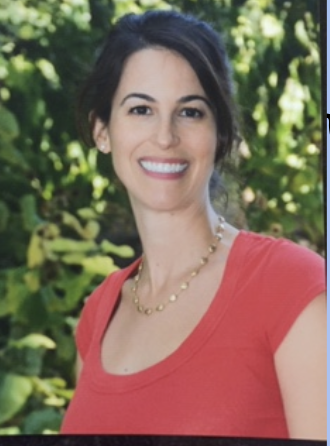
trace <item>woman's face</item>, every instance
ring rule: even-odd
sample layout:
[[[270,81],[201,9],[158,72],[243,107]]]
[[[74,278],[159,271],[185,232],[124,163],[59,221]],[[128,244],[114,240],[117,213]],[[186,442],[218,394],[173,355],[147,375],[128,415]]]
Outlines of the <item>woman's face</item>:
[[[213,168],[217,139],[216,123],[207,97],[194,71],[185,59],[173,52],[160,48],[149,48],[134,53],[126,62],[121,79],[113,100],[110,120],[107,126],[97,119],[94,131],[94,137],[97,144],[105,144],[106,150],[112,152],[113,163],[116,173],[127,189],[133,206],[141,206],[149,209],[172,212],[186,207],[203,205],[208,198],[208,184]]]

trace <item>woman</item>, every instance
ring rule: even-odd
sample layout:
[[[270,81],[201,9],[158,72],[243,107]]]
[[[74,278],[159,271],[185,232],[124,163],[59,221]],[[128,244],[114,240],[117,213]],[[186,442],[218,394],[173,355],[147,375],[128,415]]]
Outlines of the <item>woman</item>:
[[[216,214],[210,202],[209,184],[215,164],[229,154],[237,133],[235,113],[231,95],[231,84],[225,51],[219,37],[208,25],[193,18],[171,12],[149,12],[140,16],[131,15],[123,17],[109,35],[84,91],[82,103],[89,118],[91,134],[99,151],[111,155],[116,173],[127,189],[143,248],[143,257],[127,268],[108,277],[86,302],[77,330],[78,360],[78,385],[62,427],[62,433],[157,434],[326,439],[325,392],[325,283],[324,262],[319,256],[288,241],[274,239],[235,229]]]

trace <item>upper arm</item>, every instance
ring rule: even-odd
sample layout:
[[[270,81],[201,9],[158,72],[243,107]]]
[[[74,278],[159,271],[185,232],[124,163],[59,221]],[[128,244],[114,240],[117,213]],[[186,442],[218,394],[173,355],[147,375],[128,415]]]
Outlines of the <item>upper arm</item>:
[[[326,411],[326,398],[327,394],[326,385],[326,359],[327,355],[326,342],[326,298],[324,292],[310,302],[298,317],[275,353],[275,365],[281,391],[290,437],[304,439],[326,439],[327,428]]]
[[[77,352],[76,361],[76,382],[78,382],[83,365],[83,361],[79,353],[80,352]]]

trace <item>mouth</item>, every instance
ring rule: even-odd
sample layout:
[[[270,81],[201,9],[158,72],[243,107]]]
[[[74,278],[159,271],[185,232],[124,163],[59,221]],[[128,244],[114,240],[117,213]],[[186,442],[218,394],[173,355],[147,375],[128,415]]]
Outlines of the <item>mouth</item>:
[[[182,173],[187,169],[188,165],[188,163],[184,162],[159,162],[142,160],[139,162],[145,171],[152,173],[159,174],[178,174]]]

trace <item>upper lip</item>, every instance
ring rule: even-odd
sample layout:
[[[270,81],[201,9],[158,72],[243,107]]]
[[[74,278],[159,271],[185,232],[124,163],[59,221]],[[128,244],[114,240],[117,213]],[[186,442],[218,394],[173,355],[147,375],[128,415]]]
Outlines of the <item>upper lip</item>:
[[[143,157],[139,159],[139,162],[145,162],[143,161],[150,162],[158,163],[173,164],[188,164],[188,161],[184,159],[176,158],[167,158],[149,157]]]

